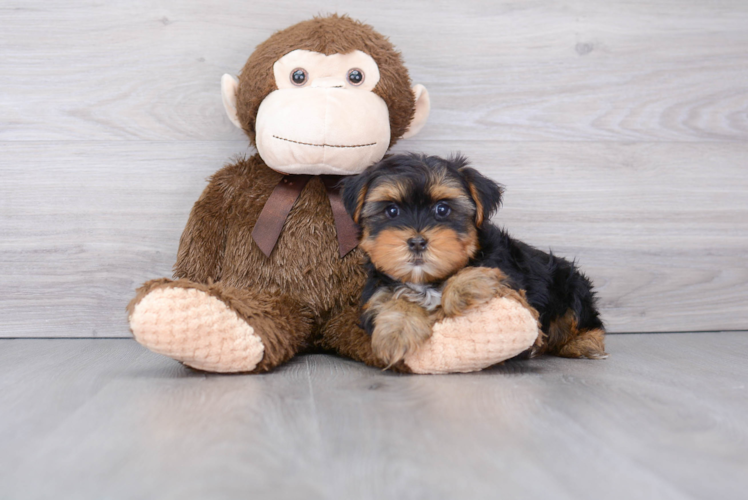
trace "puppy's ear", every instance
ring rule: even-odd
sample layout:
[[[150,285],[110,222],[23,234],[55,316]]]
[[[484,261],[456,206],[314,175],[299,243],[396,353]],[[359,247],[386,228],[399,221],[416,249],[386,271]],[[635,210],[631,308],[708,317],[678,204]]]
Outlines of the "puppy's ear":
[[[459,169],[468,186],[469,192],[476,205],[476,226],[481,227],[483,223],[491,218],[494,213],[498,210],[502,202],[503,186],[484,176],[471,167],[464,166]]]
[[[359,223],[361,212],[363,208],[371,178],[371,167],[362,173],[354,176],[347,177],[340,182],[342,193],[342,197],[345,208],[347,212],[355,223]]]

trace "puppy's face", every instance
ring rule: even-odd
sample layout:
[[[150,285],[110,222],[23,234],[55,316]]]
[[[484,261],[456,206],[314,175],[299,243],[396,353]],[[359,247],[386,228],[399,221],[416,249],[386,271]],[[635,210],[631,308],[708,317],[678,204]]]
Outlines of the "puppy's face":
[[[343,190],[346,207],[353,218],[363,229],[360,246],[379,270],[400,281],[421,284],[444,279],[467,265],[478,249],[477,229],[499,205],[501,193],[499,186],[467,166],[466,161],[461,158],[446,160],[440,158],[412,155],[396,155],[376,164],[360,175],[346,180]]]

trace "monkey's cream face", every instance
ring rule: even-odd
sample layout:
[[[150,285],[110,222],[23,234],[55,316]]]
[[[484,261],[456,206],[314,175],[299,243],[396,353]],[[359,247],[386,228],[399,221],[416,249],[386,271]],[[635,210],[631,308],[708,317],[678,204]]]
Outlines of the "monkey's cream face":
[[[261,157],[270,168],[286,174],[323,174],[346,175],[357,174],[383,157],[389,146],[390,138],[389,112],[385,101],[372,91],[380,79],[379,69],[372,57],[360,51],[329,55],[303,50],[295,50],[276,61],[273,68],[277,89],[269,94],[260,105],[256,121],[256,146]]]

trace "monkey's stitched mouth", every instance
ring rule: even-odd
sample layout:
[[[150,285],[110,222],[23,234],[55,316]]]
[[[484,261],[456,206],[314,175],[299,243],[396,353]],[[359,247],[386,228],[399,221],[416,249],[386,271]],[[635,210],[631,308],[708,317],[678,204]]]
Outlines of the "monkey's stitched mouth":
[[[288,139],[274,135],[272,137],[283,141],[290,142],[296,144],[318,147],[346,148],[355,148],[368,147],[373,146],[377,144],[376,142],[368,144],[354,145],[341,145],[319,144],[315,144],[302,142]]]

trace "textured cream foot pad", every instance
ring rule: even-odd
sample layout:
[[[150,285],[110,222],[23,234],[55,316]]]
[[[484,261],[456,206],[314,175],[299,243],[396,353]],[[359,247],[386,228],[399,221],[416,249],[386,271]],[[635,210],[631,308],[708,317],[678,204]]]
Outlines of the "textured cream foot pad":
[[[253,328],[244,321],[222,301],[200,290],[174,287],[156,289],[143,298],[137,305],[129,318],[131,329],[137,341],[152,351],[168,356],[197,369],[214,372],[244,372],[253,370],[263,357],[264,347],[259,336],[255,334]]]
[[[533,345],[539,333],[537,321],[526,307],[511,298],[499,297],[461,317],[446,319],[434,325],[432,337],[413,354],[406,355],[405,363],[414,373],[425,374],[436,374],[478,371],[520,354]]]

